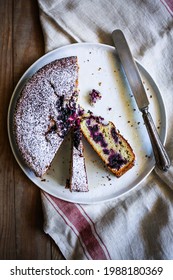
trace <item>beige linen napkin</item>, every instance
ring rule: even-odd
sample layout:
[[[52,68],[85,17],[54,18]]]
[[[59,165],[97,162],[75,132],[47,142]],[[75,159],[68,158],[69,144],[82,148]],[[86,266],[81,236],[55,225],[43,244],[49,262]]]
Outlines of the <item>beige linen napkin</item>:
[[[153,171],[138,188],[115,200],[97,205],[83,205],[66,202],[43,192],[41,193],[45,220],[44,231],[52,237],[66,259],[173,259],[173,190],[173,166],[166,174],[156,170],[157,174]],[[45,51],[47,52],[61,46],[77,42],[99,42],[112,45],[111,33],[115,29],[121,29],[129,42],[134,57],[138,59],[148,71],[158,85],[163,96],[167,112],[168,122],[168,132],[166,146],[169,155],[173,160],[173,138],[172,134],[173,128],[173,57],[172,53],[173,37],[173,8],[172,1],[147,0],[143,1],[132,0],[128,1],[110,0],[106,1],[102,0],[65,0],[61,1],[51,0],[38,0],[40,11],[40,18],[45,40]]]

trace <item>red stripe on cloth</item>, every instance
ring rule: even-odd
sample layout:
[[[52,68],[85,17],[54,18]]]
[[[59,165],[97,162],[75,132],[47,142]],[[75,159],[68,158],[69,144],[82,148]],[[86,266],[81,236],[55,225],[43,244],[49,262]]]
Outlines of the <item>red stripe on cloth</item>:
[[[171,15],[173,15],[173,0],[161,0],[161,1],[165,6]]]
[[[100,241],[103,245],[106,252],[107,252],[108,258],[109,259],[111,259],[110,255],[106,246],[101,238],[97,233],[94,222],[92,220],[88,215],[82,206],[80,205],[81,208],[85,214],[91,222],[98,237]]]
[[[61,217],[64,221],[71,229],[77,237],[78,237],[78,236],[74,230],[71,226],[66,220],[64,216],[60,213],[60,210],[59,212],[56,206],[55,208],[55,206],[50,196],[51,195],[46,194],[48,193],[42,192],[45,197],[54,208],[55,210]],[[86,255],[87,260],[88,258],[88,257],[82,244],[79,238],[79,242],[81,243],[81,246],[85,255]]]
[[[109,255],[107,254],[103,248],[103,243],[102,243],[100,238],[96,238],[96,232],[93,232],[93,230],[90,224],[86,218],[79,209],[74,203],[67,202],[60,199],[54,197],[48,194],[47,194],[56,205],[63,213],[65,216],[74,227],[75,229],[78,233],[82,241],[83,242],[88,253],[91,257],[91,259],[96,260],[104,260],[109,259]]]

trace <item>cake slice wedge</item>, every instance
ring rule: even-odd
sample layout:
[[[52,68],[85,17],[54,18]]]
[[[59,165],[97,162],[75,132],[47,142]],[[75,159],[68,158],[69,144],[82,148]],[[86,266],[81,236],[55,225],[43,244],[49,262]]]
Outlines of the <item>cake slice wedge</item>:
[[[84,154],[84,149],[82,141],[82,133],[80,127],[80,122],[78,118],[76,121],[76,125],[73,127],[72,132],[72,147],[71,162],[70,177],[69,188],[70,186],[70,191],[85,192],[89,191],[88,190],[88,183],[86,170]]]
[[[103,123],[103,118],[94,116],[91,112],[87,114],[84,114],[81,118],[81,129],[83,134],[87,140],[91,145],[96,152],[101,158],[110,171],[114,173],[116,177],[120,177],[128,170],[134,166],[135,155],[130,145],[126,139],[121,135],[112,122],[109,122],[106,124]]]

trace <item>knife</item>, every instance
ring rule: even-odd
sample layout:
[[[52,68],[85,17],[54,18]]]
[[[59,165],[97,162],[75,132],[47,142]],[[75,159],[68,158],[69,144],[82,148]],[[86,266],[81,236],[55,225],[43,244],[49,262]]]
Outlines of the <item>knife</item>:
[[[141,79],[139,71],[131,53],[130,49],[123,33],[121,30],[118,29],[113,31],[112,36],[114,43],[116,49],[123,67],[125,73],[132,91],[139,109],[142,113],[143,119],[149,135],[154,154],[157,167],[163,171],[167,171],[170,166],[170,160],[166,151],[161,141],[154,123],[151,115],[149,112],[149,103],[146,92]]]

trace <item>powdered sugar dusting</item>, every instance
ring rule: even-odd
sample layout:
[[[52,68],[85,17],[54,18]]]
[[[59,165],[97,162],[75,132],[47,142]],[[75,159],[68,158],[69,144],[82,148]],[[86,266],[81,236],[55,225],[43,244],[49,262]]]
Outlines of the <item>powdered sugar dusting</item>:
[[[46,172],[63,140],[64,136],[68,133],[70,127],[66,126],[64,129],[61,122],[61,128],[59,127],[60,119],[60,115],[57,106],[57,101],[60,96],[64,96],[63,101],[66,106],[72,102],[72,100],[74,105],[78,96],[76,88],[77,88],[78,72],[77,57],[70,57],[54,61],[46,65],[33,75],[24,88],[18,101],[14,118],[14,131],[19,149],[24,159],[31,169],[40,177]],[[52,121],[56,124],[54,129],[50,129],[50,124]],[[60,134],[63,129],[63,135]]]
[[[70,187],[71,191],[77,191],[84,192],[88,191],[88,184],[86,170],[85,163],[85,159],[83,153],[83,145],[81,136],[80,134],[78,145],[77,147],[75,143],[75,136],[73,133],[73,138],[72,157],[72,161],[70,181]],[[78,128],[78,132],[81,134],[80,128]]]

